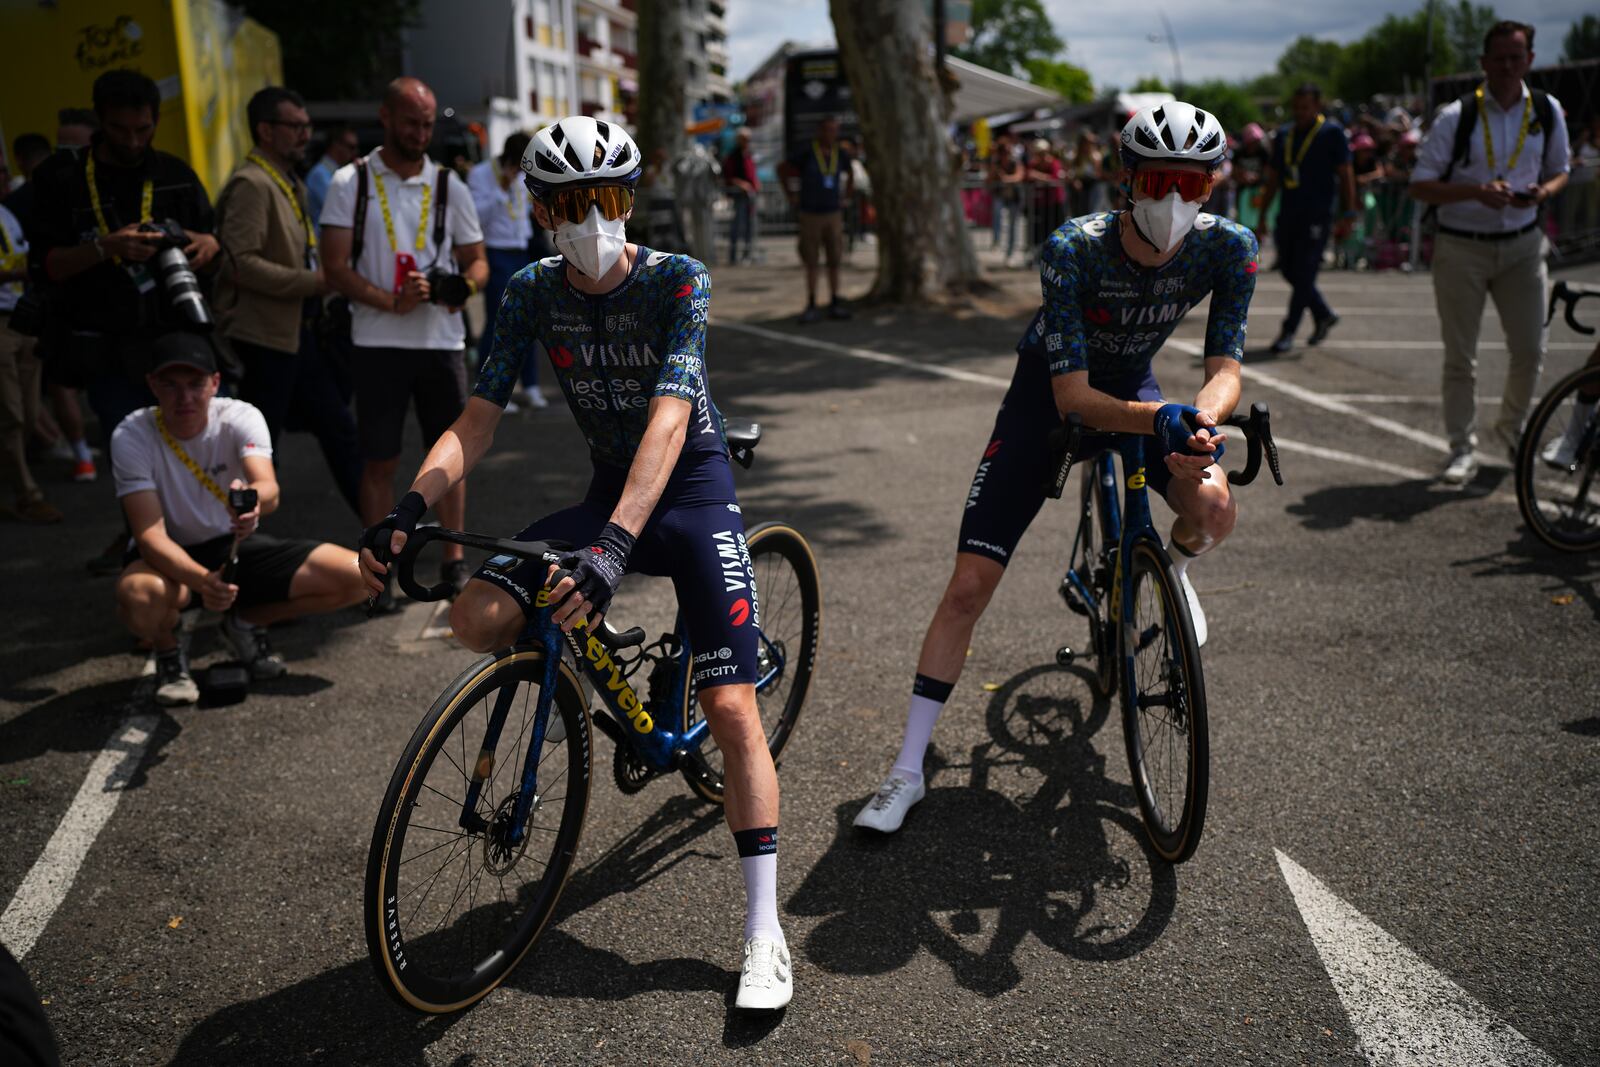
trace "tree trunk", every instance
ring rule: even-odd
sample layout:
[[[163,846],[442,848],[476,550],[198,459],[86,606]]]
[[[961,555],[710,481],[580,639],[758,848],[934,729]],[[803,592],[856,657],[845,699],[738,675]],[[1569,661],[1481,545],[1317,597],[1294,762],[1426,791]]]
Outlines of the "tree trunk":
[[[684,0],[639,0],[637,12],[639,95],[637,141],[646,160],[650,162],[657,148],[665,148],[668,158],[676,158],[685,148],[686,92],[682,60],[686,53],[684,27]]]
[[[932,27],[923,0],[829,0],[842,65],[848,77],[863,136],[866,159],[877,216],[878,275],[870,297],[897,303],[925,303],[939,291],[970,290],[981,283],[977,261],[963,213],[954,145],[946,131],[951,107],[935,71],[932,55]]]

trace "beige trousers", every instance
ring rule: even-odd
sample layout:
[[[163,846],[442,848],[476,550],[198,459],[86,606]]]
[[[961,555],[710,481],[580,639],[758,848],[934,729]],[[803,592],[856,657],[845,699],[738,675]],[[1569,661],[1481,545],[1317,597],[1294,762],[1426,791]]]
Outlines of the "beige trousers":
[[[9,312],[0,312],[0,481],[18,502],[36,499],[41,493],[27,465],[25,450],[30,431],[37,421],[40,398],[40,363],[31,350],[35,341],[9,330]]]
[[[1546,239],[1537,228],[1504,241],[1477,241],[1441,233],[1436,238],[1432,268],[1435,298],[1444,349],[1442,392],[1444,425],[1452,450],[1462,450],[1477,447],[1476,386],[1477,347],[1486,294],[1493,297],[1506,337],[1509,365],[1491,446],[1500,454],[1516,446],[1530,405],[1545,351],[1546,337],[1544,319],[1547,294]]]

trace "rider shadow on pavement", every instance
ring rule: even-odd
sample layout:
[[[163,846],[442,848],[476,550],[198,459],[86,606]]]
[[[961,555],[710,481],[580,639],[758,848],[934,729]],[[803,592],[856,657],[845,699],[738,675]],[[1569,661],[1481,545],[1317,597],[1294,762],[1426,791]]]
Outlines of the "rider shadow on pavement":
[[[1359,519],[1404,524],[1439,507],[1487,495],[1500,487],[1511,475],[1510,469],[1484,467],[1471,484],[1464,487],[1452,487],[1432,479],[1411,479],[1390,485],[1340,485],[1314,491],[1286,509],[1289,514],[1299,517],[1305,529],[1316,531],[1343,529]]]
[[[450,1016],[422,1017],[398,1006],[380,988],[369,961],[363,957],[259,998],[226,1007],[200,1023],[184,1040],[172,1064],[208,1067],[215,1063],[266,1064],[313,1062],[419,1067],[435,1061],[427,1050],[457,1025],[495,1027],[476,1013],[491,1009],[483,1004]],[[735,985],[736,973],[700,959],[680,957],[635,962],[611,951],[587,946],[580,938],[559,928],[561,921],[614,894],[639,890],[680,864],[700,856],[726,862],[724,850],[707,848],[702,839],[722,826],[722,810],[681,795],[671,798],[603,854],[571,875],[550,925],[502,987],[542,998],[573,998],[613,1002],[659,991],[723,991]],[[730,1020],[723,1040],[731,1046],[753,1043],[777,1022],[745,1024]],[[429,936],[456,937],[454,929]]]
[[[929,791],[899,832],[888,839],[857,830],[850,823],[861,802],[855,798],[836,807],[837,839],[786,905],[791,914],[825,916],[805,942],[804,953],[814,964],[838,974],[879,975],[904,967],[924,948],[949,965],[958,984],[985,997],[999,996],[1023,981],[1014,956],[1028,934],[1064,955],[1087,962],[1126,959],[1150,946],[1167,926],[1176,904],[1175,871],[1147,846],[1132,787],[1110,780],[1093,740],[1109,717],[1110,701],[1098,698],[1086,707],[1090,673],[1045,664],[1021,672],[995,690],[987,711],[988,740],[972,747],[968,763],[930,761]]]

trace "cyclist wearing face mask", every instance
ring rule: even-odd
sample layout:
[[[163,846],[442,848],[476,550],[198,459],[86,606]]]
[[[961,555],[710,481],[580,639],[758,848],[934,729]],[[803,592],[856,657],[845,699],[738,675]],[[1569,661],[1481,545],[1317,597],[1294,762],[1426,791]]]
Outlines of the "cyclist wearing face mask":
[[[720,654],[694,675],[698,697],[724,761],[727,819],[737,845],[747,893],[743,962],[735,1005],[760,1011],[781,1008],[792,998],[791,966],[776,907],[778,784],[754,698],[760,613],[720,415],[710,396],[704,363],[710,280],[697,260],[628,243],[625,230],[641,169],[639,151],[628,134],[616,125],[580,116],[565,118],[535,135],[520,161],[539,225],[552,231],[560,254],[529,265],[511,277],[499,307],[493,345],[463,416],[434,444],[410,491],[386,519],[363,535],[364,546],[388,542],[397,553],[425,510],[465,476],[487,450],[522,366],[541,343],[588,445],[594,474],[583,502],[535,521],[516,538],[586,546],[565,561],[573,573],[552,588],[553,619],[568,632],[580,622],[597,625],[625,572],[672,577],[692,646]],[[534,598],[555,569],[530,562],[500,570],[491,561],[478,570],[451,607],[451,628],[464,645],[479,652],[510,646],[535,610]],[[371,590],[381,589],[385,568],[364,548],[360,559]],[[727,559],[744,566],[738,583],[724,581]]]
[[[1215,428],[1238,404],[1247,310],[1254,289],[1258,247],[1252,232],[1232,221],[1201,212],[1225,152],[1225,134],[1215,117],[1184,102],[1169,102],[1135,112],[1121,133],[1121,155],[1130,210],[1081,216],[1056,229],[1044,246],[1041,279],[1044,303],[1019,344],[1017,367],[967,495],[954,571],[922,643],[902,747],[885,782],[856,817],[854,825],[886,833],[899,829],[907,810],[924,796],[923,760],[933,727],[962,670],[972,634],[1023,534],[1042,505],[1051,468],[1049,436],[1067,412],[1077,412],[1091,428],[1155,435],[1145,452],[1147,482],[1177,514],[1168,542],[1201,644],[1206,640],[1206,622],[1186,572],[1192,560],[1219,544],[1233,528],[1237,508],[1219,465],[1226,437]],[[1210,297],[1204,351],[1204,383],[1191,404],[1168,403],[1153,373],[1152,359],[1192,306]]]

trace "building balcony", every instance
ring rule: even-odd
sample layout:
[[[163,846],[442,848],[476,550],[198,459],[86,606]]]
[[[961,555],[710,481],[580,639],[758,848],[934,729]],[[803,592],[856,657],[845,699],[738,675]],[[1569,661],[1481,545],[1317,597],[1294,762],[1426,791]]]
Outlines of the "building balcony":
[[[622,3],[617,0],[576,0],[576,7],[580,13],[590,11],[612,17],[621,24],[632,27],[637,25],[637,16],[634,3]]]

